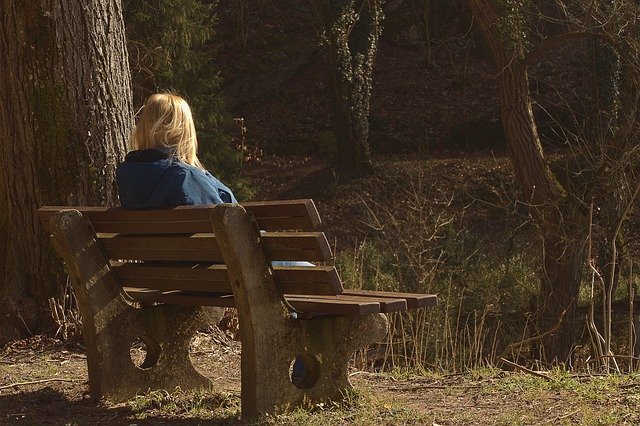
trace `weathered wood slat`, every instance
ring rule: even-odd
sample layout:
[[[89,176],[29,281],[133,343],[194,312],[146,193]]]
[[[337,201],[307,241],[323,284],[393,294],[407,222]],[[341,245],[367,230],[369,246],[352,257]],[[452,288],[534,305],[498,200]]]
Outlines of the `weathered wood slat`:
[[[211,225],[210,221],[202,220],[169,220],[153,222],[133,221],[104,222],[91,220],[92,225],[97,233],[119,233],[142,234],[176,234],[205,233],[211,231]],[[308,225],[308,219],[293,217],[295,218],[263,218],[258,221],[258,226],[263,230],[272,231],[296,229],[305,230],[313,230]]]
[[[401,298],[406,300],[408,309],[415,309],[433,306],[435,306],[437,302],[437,295],[422,294],[416,293],[410,293],[390,292],[380,291],[362,290],[344,289],[342,294],[346,296],[362,296],[380,298],[393,298],[391,299]]]
[[[123,286],[139,288],[148,288],[156,290],[167,291],[178,290],[185,291],[208,292],[218,292],[231,293],[232,289],[229,280],[220,281],[204,280],[184,280],[161,278],[135,277],[125,278],[119,277]]]
[[[149,210],[129,210],[121,208],[91,207],[46,206],[39,209],[38,213],[42,222],[47,230],[50,217],[56,212],[67,209],[75,209],[80,211],[84,216],[90,220],[96,232],[113,233],[155,234],[162,233],[202,233],[211,232],[210,214],[214,206],[182,206],[173,208]],[[250,202],[240,204],[248,211],[254,214],[260,229],[269,231],[274,230],[313,230],[322,223],[313,201],[308,200],[294,200],[262,202]]]
[[[226,268],[224,265],[182,267],[178,266],[149,266],[138,263],[125,263],[113,267],[123,286],[155,289],[164,291],[175,290],[205,292],[216,292],[231,293],[232,291]],[[279,266],[274,268],[275,276],[284,293],[288,293],[304,295],[312,294],[327,295],[335,295],[342,293],[342,286],[338,274],[334,267],[327,266],[305,267],[285,267]]]
[[[325,315],[356,316],[380,312],[380,303],[367,301],[355,301],[350,298],[346,299],[336,296],[319,296],[309,297],[294,295],[296,296],[286,296],[287,301],[297,310],[307,313]],[[125,291],[136,301],[166,303],[180,305],[214,306],[223,307],[235,307],[233,295],[228,295],[209,293],[201,293],[177,291],[159,291],[141,288],[131,288],[125,287]]]
[[[125,292],[133,299],[138,302],[150,303],[150,302],[171,304],[187,306],[204,306],[227,307],[235,307],[235,302],[232,294],[223,294],[215,295],[212,293],[192,293],[175,290],[176,291],[160,291],[151,289],[124,287]]]
[[[382,297],[378,297],[366,295],[365,296],[341,294],[334,296],[336,300],[356,302],[357,303],[368,303],[372,302],[380,304],[380,312],[384,313],[388,313],[407,310],[407,303],[406,299],[400,298]],[[317,295],[304,296],[310,299],[314,299]],[[297,295],[286,294],[286,297],[297,297]]]
[[[146,236],[135,235],[103,234],[97,235],[108,257],[112,259],[178,261],[185,261],[222,262],[223,258],[214,235],[210,233],[189,234],[180,236],[175,234]],[[289,232],[266,232],[262,237],[266,254],[269,260],[309,261],[325,261],[330,259],[332,255],[330,246],[323,233],[316,232],[293,233]]]
[[[348,298],[342,298],[341,295],[331,296],[318,296],[314,295],[309,297],[302,295],[285,295],[286,300],[296,309],[306,313],[336,315],[362,315],[380,312],[380,303],[369,301],[355,301]]]

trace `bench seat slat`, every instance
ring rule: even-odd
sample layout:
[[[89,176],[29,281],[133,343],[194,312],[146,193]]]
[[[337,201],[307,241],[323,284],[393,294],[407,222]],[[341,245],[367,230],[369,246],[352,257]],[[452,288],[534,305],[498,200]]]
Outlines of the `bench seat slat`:
[[[119,277],[123,286],[141,288],[149,288],[164,291],[179,290],[186,291],[209,292],[223,292],[227,293],[232,292],[231,285],[229,280],[213,281],[215,280],[182,280],[166,278],[132,277],[126,278]]]
[[[134,221],[120,222],[91,220],[92,226],[96,232],[105,233],[153,234],[163,233],[170,234],[205,233],[211,231],[211,220],[200,220],[150,221]],[[293,217],[287,218],[263,218],[258,220],[259,227],[263,230],[272,231],[297,229],[306,230],[312,230],[313,228],[309,226],[307,218]]]
[[[357,301],[342,298],[341,295],[331,296],[317,296],[307,297],[303,295],[288,295],[284,298],[296,309],[306,313],[350,316],[376,313],[380,313],[380,303],[369,301]]]
[[[219,250],[211,249],[179,250],[175,249],[171,250],[155,250],[119,248],[113,249],[105,247],[107,256],[111,259],[135,260],[148,261],[168,261],[207,262],[223,262],[222,254]]]
[[[125,263],[113,267],[123,286],[132,287],[141,287],[167,291],[172,290],[232,293],[231,286],[225,265],[197,266],[185,267],[175,266],[149,266],[137,263]],[[309,294],[330,295],[340,294],[343,289],[335,267],[329,266],[303,267],[290,267],[278,266],[273,268],[276,278],[284,292],[305,295]]]
[[[348,295],[343,293],[337,296],[340,300],[357,302],[358,303],[365,303],[374,302],[380,304],[380,313],[388,313],[402,311],[407,311],[407,302],[404,298],[378,297],[367,295],[363,296],[357,295]],[[285,294],[285,297],[298,297],[290,294]],[[315,298],[315,295],[305,296],[310,299]]]
[[[154,250],[150,249],[131,249],[122,247],[114,248],[109,248],[105,247],[107,256],[111,259],[135,260],[146,261],[174,261],[197,262],[223,262],[224,260],[220,250],[212,249],[158,249]],[[270,260],[287,261],[325,261],[330,259],[321,259],[316,251],[306,250],[271,250],[268,257]]]
[[[380,304],[372,301],[355,301],[351,298],[345,299],[338,296],[320,296],[306,297],[302,295],[285,296],[288,302],[296,309],[306,313],[349,316],[356,316],[380,312]],[[181,305],[215,306],[222,307],[236,307],[233,295],[176,291],[160,291],[141,288],[134,288],[124,287],[125,291],[135,300],[141,302],[154,302]]]
[[[408,309],[414,309],[435,306],[437,302],[437,295],[433,295],[417,293],[410,293],[390,292],[382,291],[364,290],[344,289],[342,294],[346,295],[361,296],[367,296],[385,298],[401,298],[406,300]]]
[[[200,294],[175,290],[171,291],[161,291],[152,289],[142,288],[123,287],[126,293],[137,302],[144,302],[149,303],[153,302],[189,306],[204,306],[227,307],[235,307],[235,301],[232,294],[222,294],[215,296],[211,293],[203,292]]]
[[[223,262],[223,258],[215,237],[212,233],[202,233],[181,235],[126,235],[107,233],[102,233],[97,236],[110,259],[177,261],[194,261]],[[322,232],[293,233],[289,232],[267,232],[262,235],[266,255],[269,260],[308,261],[326,261],[332,258],[330,245]]]
[[[115,233],[133,233],[142,234],[211,232],[210,214],[214,206],[183,206],[172,208],[149,210],[132,210],[115,207],[92,207],[44,206],[38,210],[39,217],[48,231],[48,223],[52,215],[62,210],[75,209],[79,211],[90,220],[96,232]],[[246,210],[254,214],[261,230],[313,230],[321,224],[319,214],[312,200],[303,200],[288,200],[272,202],[254,202],[240,203]]]

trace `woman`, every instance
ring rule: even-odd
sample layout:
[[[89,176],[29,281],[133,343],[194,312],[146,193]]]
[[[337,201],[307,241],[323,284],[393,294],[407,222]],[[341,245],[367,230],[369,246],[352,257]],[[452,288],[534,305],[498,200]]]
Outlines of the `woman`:
[[[153,94],[146,102],[140,118],[133,132],[131,141],[136,150],[129,152],[122,163],[117,166],[116,177],[122,207],[139,209],[189,205],[232,203],[237,202],[231,190],[206,171],[197,157],[197,142],[195,128],[190,108],[184,99],[171,93]],[[304,378],[304,362],[300,357],[296,357],[291,378],[296,387]],[[273,266],[314,266],[308,262],[299,262],[273,261]]]
[[[191,111],[186,101],[177,95],[163,93],[151,95],[146,102],[131,138],[131,142],[135,150],[128,153],[124,162],[117,166],[116,177],[122,207],[138,209],[166,207],[170,206],[233,203],[237,202],[231,190],[205,170],[197,157],[197,137]]]

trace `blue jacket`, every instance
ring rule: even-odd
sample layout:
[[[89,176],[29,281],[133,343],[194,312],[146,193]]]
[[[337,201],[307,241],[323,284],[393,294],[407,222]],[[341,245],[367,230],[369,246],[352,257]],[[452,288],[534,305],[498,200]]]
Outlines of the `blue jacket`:
[[[181,162],[172,157],[168,151],[155,149],[148,149],[129,152],[125,158],[124,162],[118,165],[116,172],[121,207],[139,209],[169,207],[184,205],[198,205],[228,203],[233,203],[237,202],[231,190],[214,177],[210,173]]]

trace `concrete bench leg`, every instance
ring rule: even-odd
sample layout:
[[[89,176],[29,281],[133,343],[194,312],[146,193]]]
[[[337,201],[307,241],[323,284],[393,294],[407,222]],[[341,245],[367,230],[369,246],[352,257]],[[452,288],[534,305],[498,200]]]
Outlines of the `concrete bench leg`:
[[[212,217],[214,232],[227,266],[239,315],[242,340],[242,418],[251,418],[261,413],[271,413],[277,410],[306,402],[314,402],[341,399],[343,392],[351,388],[348,379],[348,361],[356,350],[384,338],[388,328],[386,316],[380,314],[357,317],[347,317],[307,320],[291,319],[280,297],[280,292],[274,280],[270,266],[263,252],[257,225],[240,205],[219,205],[213,208]],[[299,388],[290,381],[289,368],[295,357],[301,355],[305,363],[305,376]]]
[[[260,413],[271,413],[278,410],[303,404],[342,400],[346,391],[352,388],[348,378],[348,364],[355,351],[384,338],[387,331],[387,319],[382,313],[360,317],[344,317],[309,320],[298,320],[290,319],[265,323],[253,322],[251,329],[243,325],[244,316],[241,316],[242,344],[242,416],[248,418],[254,417]],[[301,356],[304,364],[304,377],[298,386],[293,384],[290,377],[290,367],[296,356]]]
[[[136,309],[121,287],[98,243],[94,231],[77,210],[66,210],[55,215],[50,221],[53,242],[65,263],[66,269],[73,283],[83,321],[83,332],[87,354],[90,393],[93,398],[107,397],[120,402],[149,389],[174,390],[178,385],[182,390],[211,387],[211,382],[195,370],[189,358],[189,347],[190,341],[197,328],[209,321],[212,310],[205,308],[162,305]],[[147,346],[147,358],[140,367],[135,366],[130,356],[130,348],[135,338],[141,338]]]

